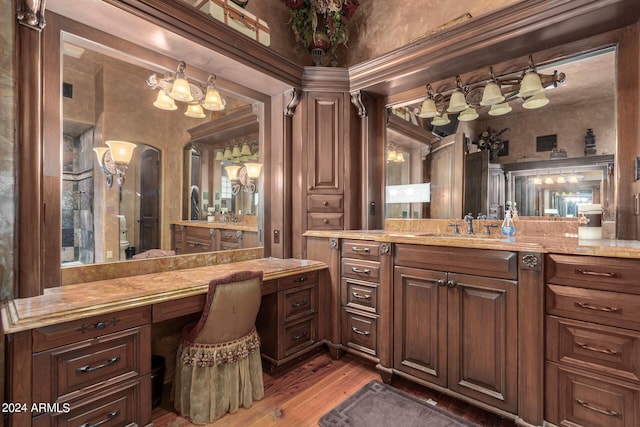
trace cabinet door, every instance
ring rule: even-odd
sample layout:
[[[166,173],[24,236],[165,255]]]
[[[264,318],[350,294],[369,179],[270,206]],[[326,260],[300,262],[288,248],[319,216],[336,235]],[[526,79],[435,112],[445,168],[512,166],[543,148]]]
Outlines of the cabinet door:
[[[513,413],[516,409],[517,362],[517,282],[513,281],[449,273],[447,288],[449,338],[448,342],[449,378],[449,389]]]
[[[309,113],[308,128],[308,190],[310,194],[316,193],[329,194],[341,194],[343,190],[343,144],[344,112],[345,108],[344,93],[310,93],[308,100]]]
[[[447,379],[447,333],[446,300],[447,296],[446,279],[446,273],[405,267],[395,267],[394,280],[394,368],[398,370],[422,379],[446,387]]]

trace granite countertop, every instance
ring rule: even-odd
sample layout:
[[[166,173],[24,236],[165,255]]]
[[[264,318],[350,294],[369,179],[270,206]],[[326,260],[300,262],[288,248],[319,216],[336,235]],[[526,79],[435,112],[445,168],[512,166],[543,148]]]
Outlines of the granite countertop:
[[[46,289],[44,295],[7,301],[0,308],[4,333],[13,333],[77,319],[134,308],[206,293],[211,279],[239,270],[262,270],[264,274],[264,281],[275,279],[289,275],[324,269],[328,267],[322,262],[310,260],[267,258],[259,259],[140,275],[84,283]]]
[[[247,231],[258,231],[257,225],[229,222],[219,222],[221,221],[213,222],[209,222],[205,220],[185,220],[181,221],[175,221],[170,224],[177,225],[193,227],[209,228],[218,229],[225,229]]]
[[[349,231],[334,230],[330,231],[306,231],[303,236],[310,237],[338,238],[360,240],[369,240],[390,243],[401,243],[486,249],[505,250],[527,252],[554,253],[567,254],[601,256],[624,258],[640,258],[640,241],[632,240],[585,240],[569,234],[556,236],[516,236],[508,239],[496,234],[488,236],[481,234],[468,235],[464,234],[440,234],[425,232],[372,230],[353,230]]]

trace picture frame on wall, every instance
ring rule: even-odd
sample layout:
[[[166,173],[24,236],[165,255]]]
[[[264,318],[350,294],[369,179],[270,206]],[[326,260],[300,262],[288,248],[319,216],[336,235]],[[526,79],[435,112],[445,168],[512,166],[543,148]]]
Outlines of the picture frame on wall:
[[[552,135],[545,135],[536,137],[536,152],[540,152],[551,151],[557,148],[557,133]]]

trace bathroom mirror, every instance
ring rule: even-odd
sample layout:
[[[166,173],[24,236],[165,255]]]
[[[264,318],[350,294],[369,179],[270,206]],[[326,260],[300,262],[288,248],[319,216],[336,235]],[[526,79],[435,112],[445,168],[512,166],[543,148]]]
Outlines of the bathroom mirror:
[[[434,126],[431,119],[418,116],[423,99],[403,103],[389,107],[385,145],[387,156],[387,186],[430,184],[430,196],[423,196],[424,201],[397,206],[387,198],[386,218],[445,218],[458,217],[467,211],[465,192],[483,192],[481,208],[472,208],[473,213],[502,215],[506,201],[531,199],[531,195],[521,196],[514,180],[511,190],[507,190],[506,173],[512,171],[513,180],[519,175],[514,172],[527,170],[528,175],[544,174],[550,163],[559,167],[555,174],[568,176],[574,171],[583,171],[591,165],[592,156],[607,156],[594,174],[601,177],[597,185],[611,220],[615,218],[613,180],[606,179],[614,171],[612,165],[617,142],[615,96],[616,49],[611,47],[536,66],[536,72],[552,76],[556,70],[565,74],[565,81],[544,91],[549,103],[540,108],[528,109],[522,107],[523,99],[517,98],[508,103],[512,111],[503,115],[489,115],[490,106],[477,108],[478,118],[471,121],[458,120],[459,114],[449,114],[450,123]],[[442,191],[442,185],[448,186],[446,192],[454,200],[455,209],[434,209],[434,191]],[[507,128],[500,136],[500,149],[494,150],[476,145],[484,131],[498,133]],[[403,121],[403,127],[414,128],[409,139],[399,136],[394,122]],[[444,144],[452,151],[445,162],[433,150]],[[478,152],[485,152],[486,162],[473,169],[468,168],[471,159],[479,158]],[[390,161],[389,151],[404,153],[412,162]],[[545,207],[541,205],[536,209],[522,209],[521,215],[543,215]],[[433,88],[455,87],[455,77],[446,81],[433,83]],[[432,179],[445,172],[454,178],[433,184]],[[479,103],[483,92],[477,90],[467,93]],[[586,140],[595,141],[595,145],[586,151]],[[495,185],[500,186],[501,198],[495,195]],[[594,187],[594,175],[589,175],[589,186]],[[457,183],[454,176],[460,176],[463,183]],[[562,191],[559,196],[553,196],[561,204]],[[560,167],[568,158],[571,163]],[[507,68],[498,64],[494,69]],[[590,139],[589,128],[595,137]],[[439,198],[438,206],[444,202]]]
[[[125,54],[68,33],[62,33],[62,108],[63,174],[61,188],[62,266],[107,262],[128,259],[134,254],[151,249],[171,249],[170,223],[193,218],[206,221],[207,205],[213,206],[223,192],[219,190],[224,179],[219,168],[211,167],[215,154],[210,143],[216,140],[215,126],[201,131],[195,141],[189,130],[200,128],[246,107],[261,110],[261,103],[219,89],[227,108],[221,111],[204,111],[205,117],[197,118],[185,116],[187,104],[178,102],[176,110],[168,111],[154,107],[159,91],[151,88],[145,81],[154,73],[161,76],[173,71],[135,59]],[[113,145],[107,154],[93,152],[96,147],[108,148],[109,141],[124,141],[136,144],[121,181],[111,161]],[[193,200],[182,189],[187,185],[197,187],[198,197],[194,209],[184,209],[185,202]],[[189,168],[183,168],[183,153],[187,145],[195,155],[189,158]],[[258,215],[258,191],[248,204],[252,214]],[[255,141],[256,151],[260,138],[259,126],[255,126],[250,136]],[[194,81],[187,65],[185,74]],[[206,88],[205,81],[199,84]]]

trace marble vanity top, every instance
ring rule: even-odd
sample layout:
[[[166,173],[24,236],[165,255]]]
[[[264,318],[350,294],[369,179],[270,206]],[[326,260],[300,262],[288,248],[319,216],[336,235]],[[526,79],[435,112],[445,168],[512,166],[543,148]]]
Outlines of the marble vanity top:
[[[13,333],[63,322],[80,319],[96,315],[144,306],[206,293],[210,282],[213,278],[237,271],[246,270],[262,270],[264,274],[264,281],[276,279],[289,275],[324,269],[328,267],[322,262],[310,260],[292,259],[264,258],[244,261],[190,268],[102,280],[46,289],[43,295],[6,301],[0,309],[4,334]]]
[[[180,221],[173,222],[170,224],[177,225],[193,227],[209,228],[218,229],[225,229],[247,231],[258,231],[257,225],[253,224],[236,223],[229,221],[222,222],[220,221],[213,222],[209,222],[205,220],[186,220]]]
[[[416,231],[355,230],[349,231],[333,230],[335,231],[306,231],[303,236],[310,237],[341,238],[345,239],[368,240],[391,243],[405,243],[427,245],[460,247],[531,252],[602,256],[624,258],[640,258],[640,241],[632,240],[582,240],[571,234],[552,236],[516,236],[512,238],[504,238],[500,235],[494,234],[488,236],[481,233],[471,235],[463,234],[444,234]]]

